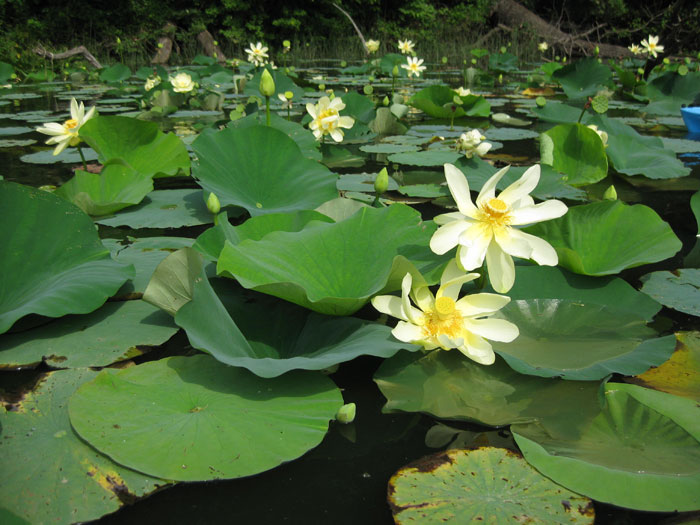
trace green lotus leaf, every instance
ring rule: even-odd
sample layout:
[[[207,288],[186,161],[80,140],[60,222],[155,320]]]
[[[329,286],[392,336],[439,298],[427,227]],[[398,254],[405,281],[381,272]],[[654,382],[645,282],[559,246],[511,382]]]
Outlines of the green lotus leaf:
[[[322,161],[322,155],[319,149],[320,143],[310,131],[298,123],[293,121],[288,120],[274,113],[271,113],[270,125],[276,129],[284,133],[290,138],[296,142],[304,156],[315,161]],[[265,117],[263,112],[256,112],[243,118],[235,120],[227,125],[231,128],[242,129],[265,124]]]
[[[541,120],[558,124],[576,123],[582,112],[580,108],[573,107],[564,103],[553,101],[547,101],[546,105],[542,107],[534,107],[530,108],[530,111]],[[585,123],[585,114],[583,120]]]
[[[226,241],[236,244],[246,239],[259,240],[269,233],[276,231],[296,232],[302,230],[312,221],[333,222],[332,219],[318,212],[309,210],[304,210],[290,213],[280,213],[251,217],[244,223],[235,227],[231,225],[225,212],[219,215],[217,219],[217,224],[200,235],[192,247],[200,252],[208,259],[213,261],[217,260]]]
[[[625,269],[659,261],[669,258],[681,249],[682,243],[675,235],[668,224],[662,220],[652,209],[642,205],[627,205],[619,201],[603,201],[569,208],[568,212],[560,218],[540,223],[525,229],[530,233],[546,240],[556,249],[560,265],[576,273],[587,275],[608,275],[617,273]]]
[[[396,153],[389,155],[388,160],[395,163],[416,166],[442,166],[446,163],[455,163],[464,156],[458,152],[453,150],[427,150],[421,151]]]
[[[607,176],[608,163],[603,142],[595,131],[581,124],[561,124],[545,132],[540,135],[540,145],[541,163],[551,165],[556,171],[566,174],[564,180],[571,185],[584,185],[597,182]]]
[[[120,164],[109,164],[104,166],[100,174],[96,174],[78,170],[73,178],[58,188],[54,193],[75,204],[86,213],[92,216],[108,215],[126,207],[138,204],[153,188],[152,178],[139,173],[130,167]]]
[[[341,114],[353,117],[356,121],[367,125],[375,118],[376,114],[375,106],[371,99],[354,91],[342,95],[342,100],[346,105],[345,109],[341,111]]]
[[[377,174],[361,173],[363,174],[350,174],[340,175],[337,184],[338,191],[351,192],[364,192],[375,193],[374,185]],[[389,177],[387,191],[394,191],[398,189],[398,185],[392,177]]]
[[[565,438],[551,435],[537,424],[515,425],[512,429],[516,441],[527,461],[543,474],[561,485],[599,501],[630,508],[649,511],[689,511],[700,509],[700,427],[697,423],[700,416],[700,410],[693,401],[634,386],[609,383],[606,387],[604,410],[576,435]],[[647,390],[641,396],[633,395],[637,390]],[[646,396],[654,398],[653,405],[647,401]]]
[[[0,185],[0,205],[5,223],[13,226],[0,231],[0,273],[3,283],[0,289],[0,333],[6,332],[17,320],[29,314],[57,317],[71,313],[88,313],[98,308],[129,278],[133,276],[133,268],[113,261],[99,239],[93,221],[75,206],[50,193],[14,183],[2,181]]]
[[[591,277],[575,274],[558,267],[517,265],[517,281],[508,293],[512,300],[533,299],[557,299],[588,304],[607,305],[614,305],[615,309],[626,314],[634,314],[646,322],[650,322],[661,309],[661,305],[646,295],[638,291],[622,279],[615,277]]]
[[[520,140],[538,137],[540,134],[535,131],[524,129],[500,127],[502,128],[491,128],[485,131],[485,135],[488,140]],[[524,125],[529,125],[529,122]],[[517,120],[516,118],[511,120]]]
[[[423,89],[414,95],[409,102],[412,106],[421,110],[430,116],[438,118],[447,118],[467,116],[474,117],[488,117],[491,111],[490,106],[483,96],[471,95],[459,97],[463,103],[462,105],[457,105],[454,112],[443,106],[446,104],[453,104],[454,97],[457,96],[455,91],[446,86],[435,85]]]
[[[0,493],[0,507],[8,510],[31,523],[74,523],[91,521],[117,510],[124,504],[125,499],[144,496],[169,482],[141,474],[116,464],[80,439],[73,431],[68,414],[68,399],[81,384],[94,378],[97,373],[87,370],[77,369],[48,373],[11,412],[0,407],[0,421],[3,437],[0,441],[0,483],[4,489]]]
[[[667,71],[655,76],[651,75],[646,86],[646,94],[652,102],[645,108],[648,113],[656,113],[677,115],[680,109],[683,104],[691,104],[698,93],[698,85],[700,85],[700,72],[694,71],[684,75],[680,75],[674,71]]]
[[[360,209],[369,206],[354,199],[339,197],[328,201],[317,208],[315,210],[332,219],[337,223],[350,217]]]
[[[343,403],[340,392],[330,379],[318,373],[296,371],[274,379],[262,379],[244,369],[226,366],[209,356],[199,355],[191,357],[172,357],[120,370],[105,369],[93,380],[80,387],[70,400],[69,411],[72,426],[84,440],[122,465],[167,479],[191,481],[241,477],[256,474],[297,458],[320,443],[337,411]]]
[[[510,53],[491,53],[489,56],[489,69],[496,72],[506,73],[518,70],[518,58],[514,55]]]
[[[599,380],[612,373],[631,375],[643,372],[666,361],[674,351],[676,338],[672,335],[656,338],[656,332],[645,325],[645,320],[635,313],[616,308],[615,303],[607,305],[562,299],[531,299],[512,301],[500,311],[499,315],[517,325],[520,331],[518,338],[509,344],[493,342],[494,349],[514,369],[523,373],[545,377],[559,377],[571,380]]]
[[[295,369],[322,370],[353,359],[361,355],[389,357],[404,348],[417,349],[418,347],[397,341],[392,337],[390,328],[350,317],[324,316],[295,305],[260,294],[252,298],[243,295],[240,289],[235,290],[230,281],[219,282],[215,292],[202,269],[192,283],[192,298],[177,311],[174,321],[185,330],[192,346],[208,353],[225,364],[247,368],[260,377],[276,377]],[[186,269],[180,269],[183,278],[187,278]]]
[[[425,457],[404,467],[394,474],[389,481],[388,498],[396,524],[433,523],[443,522],[468,523],[478,522],[503,524],[538,523],[561,523],[592,524],[594,520],[593,504],[589,499],[564,489],[539,473],[518,454],[502,448],[483,447],[470,450],[450,450]]]
[[[189,155],[182,141],[173,133],[165,134],[160,131],[157,123],[119,116],[100,116],[91,119],[80,128],[80,137],[97,152],[99,160],[104,164],[118,162],[132,168],[141,174],[153,177],[173,176],[181,172],[188,175],[190,167]]]
[[[156,190],[151,192],[143,199],[141,203],[113,216],[102,218],[97,218],[95,222],[108,226],[128,226],[135,229],[142,228],[177,228],[185,226],[192,226],[213,223],[213,217],[207,208],[201,190],[181,189],[177,190]]]
[[[104,366],[145,353],[148,349],[139,347],[156,346],[166,342],[178,329],[168,316],[151,305],[139,300],[108,303],[92,313],[80,316],[70,315],[28,331],[5,335],[0,341],[0,366],[7,368],[25,367],[43,362],[53,367],[70,368]]]
[[[700,316],[700,269],[680,269],[673,271],[659,271],[650,273],[640,277],[643,284],[641,291],[645,293],[663,305],[694,316]]]
[[[127,80],[131,77],[132,73],[129,67],[124,65],[125,64],[117,63],[113,65],[103,69],[100,72],[100,80],[107,83],[117,83],[122,81]]]
[[[417,145],[401,144],[379,143],[380,144],[372,144],[361,146],[359,150],[369,153],[373,153],[390,154],[395,153],[416,152],[420,149]]]
[[[577,60],[559,69],[552,74],[552,79],[560,83],[566,95],[570,99],[580,99],[595,95],[601,89],[607,87],[612,87],[612,72],[608,66],[602,64],[594,57],[590,57],[583,59]]]
[[[223,205],[231,204],[245,208],[252,216],[273,213],[313,209],[328,200],[337,197],[336,176],[322,165],[303,156],[296,142],[279,130],[265,126],[256,126],[243,129],[228,128],[216,133],[202,134],[192,145],[199,160],[192,173],[199,180],[199,184],[207,191],[216,193]]]
[[[633,128],[615,119],[608,118],[604,115],[594,115],[584,119],[587,124],[597,125],[599,129],[608,133],[608,146],[606,150],[610,162],[616,171],[628,175],[641,175],[653,179],[662,179],[682,177],[690,174],[690,168],[684,166],[672,150],[664,148],[663,141],[658,137],[641,135]]]
[[[424,412],[440,418],[473,421],[492,426],[500,426],[537,421],[552,433],[568,435],[599,412],[598,394],[599,386],[597,382],[564,381],[520,374],[511,368],[499,357],[493,365],[485,366],[475,363],[457,351],[436,351],[426,354],[401,352],[383,362],[373,378],[387,401],[383,411]]]
[[[694,331],[692,332],[680,332],[676,334],[677,346],[675,351],[668,360],[659,366],[651,369],[633,378],[626,378],[627,381],[649,388],[688,398],[700,403],[700,332]]]
[[[408,128],[402,123],[398,119],[396,115],[394,115],[390,108],[381,107],[376,110],[376,117],[368,126],[371,131],[379,135],[385,136],[388,135],[401,135],[405,133]]]
[[[419,213],[404,205],[396,204],[385,209],[363,208],[347,219],[337,223],[322,224],[296,232],[273,232],[258,241],[245,240],[236,245],[227,242],[219,257],[217,272],[233,275],[244,287],[270,294],[322,313],[341,315],[352,314],[365,304],[371,296],[382,291],[392,291],[385,288],[390,278],[395,256],[406,254],[409,259],[428,260],[432,262],[433,258],[426,254],[428,241],[435,227],[421,223]]]
[[[7,63],[3,61],[0,61],[0,83],[5,83],[11,78],[14,73],[14,69],[12,65]]]

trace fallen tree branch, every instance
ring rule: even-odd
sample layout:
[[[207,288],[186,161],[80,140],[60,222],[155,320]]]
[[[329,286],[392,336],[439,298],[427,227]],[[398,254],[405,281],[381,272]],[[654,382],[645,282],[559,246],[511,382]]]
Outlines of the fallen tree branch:
[[[102,69],[102,66],[98,60],[88,51],[86,47],[82,45],[61,53],[52,53],[48,51],[42,46],[39,43],[32,51],[37,55],[51,59],[63,59],[78,55],[82,55],[92,66],[98,69]]]
[[[348,18],[358,35],[363,45],[364,50],[366,55],[368,55],[369,51],[367,47],[366,41],[362,33],[357,25],[349,14],[336,3],[331,3],[335,7]]]

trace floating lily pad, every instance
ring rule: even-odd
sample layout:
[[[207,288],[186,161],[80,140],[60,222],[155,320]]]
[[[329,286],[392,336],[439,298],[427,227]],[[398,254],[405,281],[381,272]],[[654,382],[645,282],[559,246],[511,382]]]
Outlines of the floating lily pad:
[[[410,197],[433,198],[446,197],[450,197],[451,195],[449,188],[445,185],[431,184],[417,184],[413,185],[405,185],[398,188],[399,192]]]
[[[700,409],[691,401],[631,385],[607,384],[605,392],[605,406],[602,412],[576,435],[567,438],[550,435],[538,425],[515,425],[512,429],[516,441],[527,461],[544,475],[570,489],[599,501],[645,511],[690,511],[700,509],[700,429],[697,424],[700,414]],[[646,390],[643,395],[656,398],[653,408],[632,393],[636,390]]]
[[[0,136],[12,136],[24,134],[29,133],[36,130],[33,128],[27,127],[21,126],[23,127],[0,127]]]
[[[401,144],[381,143],[379,144],[373,144],[361,146],[359,150],[369,153],[378,153],[387,154],[411,152],[419,151],[419,147],[414,145],[406,144]]]
[[[512,128],[490,128],[484,132],[487,140],[520,140],[540,137],[539,133],[531,130]]]
[[[320,443],[343,400],[340,392],[328,378],[318,373],[292,372],[276,379],[262,379],[243,369],[227,366],[208,356],[200,355],[192,357],[173,357],[120,370],[105,369],[93,380],[79,388],[70,401],[69,410],[72,426],[83,439],[121,464],[168,479],[190,481],[243,477],[259,473],[296,458]]]
[[[640,277],[643,285],[641,290],[663,305],[694,316],[700,316],[700,269],[681,269],[672,271],[659,271],[650,273]]]
[[[666,137],[660,137],[665,148],[676,153],[689,153],[700,152],[700,141]]]
[[[53,155],[54,148],[46,150],[24,155],[19,158],[22,162],[34,164],[54,164],[59,163],[76,164],[80,164],[82,160],[76,148],[68,148],[57,155]],[[86,161],[92,161],[98,158],[97,153],[92,149],[83,147],[83,154]]]
[[[410,252],[409,260],[426,252],[427,242],[435,227],[420,223],[420,214],[405,205],[397,204],[384,209],[364,208],[348,219],[337,223],[323,224],[297,232],[274,232],[257,241],[246,240],[236,245],[227,242],[218,260],[217,272],[233,275],[244,287],[264,292],[301,305],[319,312],[337,315],[349,315],[365,304],[371,296],[383,290],[387,284],[395,256]]]
[[[400,153],[391,154],[388,158],[389,161],[401,164],[416,166],[441,166],[447,163],[454,163],[464,155],[452,150],[429,150],[427,151],[420,151]]]
[[[633,378],[626,378],[627,381],[675,395],[688,398],[700,403],[700,332],[681,332],[676,334],[678,343],[675,351],[668,360],[659,366],[651,369]]]
[[[181,172],[185,175],[189,174],[190,162],[189,155],[182,141],[174,134],[161,132],[157,123],[119,116],[100,116],[89,120],[80,129],[80,135],[98,154],[100,162],[105,163],[116,161],[129,167],[141,174],[152,177],[172,176]]]
[[[499,357],[493,365],[485,366],[475,363],[457,351],[445,351],[437,350],[425,355],[402,352],[383,362],[373,378],[387,401],[383,411],[425,412],[440,418],[473,421],[492,426],[538,421],[552,431],[563,432],[574,432],[583,421],[599,413],[598,382],[563,381],[520,374],[512,369]]]
[[[587,498],[564,489],[539,473],[517,453],[499,448],[484,447],[471,450],[451,450],[425,457],[402,468],[389,481],[389,501],[396,524],[449,522],[466,523],[479,522],[505,524],[520,524],[524,522],[593,524],[594,512],[592,502]]]
[[[541,134],[540,143],[540,151],[542,163],[550,165],[557,171],[566,175],[565,180],[568,184],[577,185],[584,185],[598,182],[607,176],[608,168],[608,163],[603,142],[595,131],[581,124],[561,124]]]
[[[513,126],[528,126],[533,123],[530,121],[513,117],[505,113],[495,113],[491,115],[492,121]],[[490,100],[492,106],[494,105],[492,100]]]
[[[675,349],[675,336],[655,337],[657,332],[645,326],[645,320],[635,313],[616,308],[615,303],[607,305],[562,299],[531,299],[511,301],[498,314],[517,325],[520,331],[518,338],[509,344],[493,342],[494,349],[514,369],[520,372],[545,377],[560,377],[571,380],[599,380],[612,373],[631,375],[643,372],[666,361]]]
[[[90,521],[118,510],[127,498],[144,496],[167,482],[150,476],[146,476],[116,464],[82,441],[72,430],[67,408],[68,400],[78,386],[92,379],[97,373],[87,370],[66,370],[47,374],[44,380],[19,403],[16,411],[7,411],[0,407],[0,420],[3,438],[0,442],[0,483],[4,487],[0,494],[0,506],[31,523],[73,523]]]
[[[0,294],[0,333],[6,332],[15,321],[29,314],[38,314],[50,317],[58,317],[71,313],[87,313],[99,308],[133,273],[133,268],[113,261],[99,239],[93,223],[80,209],[50,193],[13,183],[2,181],[0,185],[0,206],[5,224],[11,224],[13,228],[3,228],[0,232],[0,273],[3,282]]]
[[[337,190],[342,191],[367,192],[373,193],[375,192],[374,185],[376,174],[346,174],[340,176],[337,182]],[[389,177],[387,191],[394,191],[398,189],[398,185],[393,178]]]
[[[0,367],[15,368],[46,362],[49,366],[67,368],[106,366],[118,361],[145,353],[139,346],[156,346],[166,342],[178,329],[168,316],[151,305],[139,300],[118,302],[110,302],[90,314],[80,316],[74,315],[64,317],[28,331],[5,335],[0,341]]]
[[[192,173],[199,179],[199,183],[206,191],[215,193],[223,205],[231,204],[245,208],[253,216],[257,215],[315,208],[324,202],[337,196],[335,175],[322,165],[303,156],[296,142],[279,130],[265,126],[256,126],[242,129],[229,128],[215,133],[202,134],[192,145],[199,160]]]
[[[128,226],[132,228],[177,228],[185,226],[192,226],[213,223],[213,215],[209,212],[203,199],[201,190],[186,190],[155,190],[148,194],[140,204],[125,211],[121,211],[113,217],[99,218],[94,222],[109,226]]]
[[[4,148],[25,147],[36,143],[38,141],[31,139],[5,139],[0,141],[0,148]]]
[[[669,226],[652,209],[642,205],[629,206],[619,201],[604,201],[569,208],[568,212],[561,218],[540,223],[525,229],[530,233],[546,240],[557,250],[560,265],[576,273],[587,275],[608,275],[617,273],[625,269],[663,260],[672,256],[683,246]]]

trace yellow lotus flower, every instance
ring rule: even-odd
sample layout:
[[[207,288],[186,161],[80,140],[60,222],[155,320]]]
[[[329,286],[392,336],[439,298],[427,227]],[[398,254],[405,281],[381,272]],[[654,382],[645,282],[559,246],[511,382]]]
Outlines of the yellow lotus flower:
[[[376,40],[371,39],[366,41],[366,48],[368,52],[372,53],[377,52],[379,48],[380,42]]]
[[[150,76],[152,77],[148,77],[143,88],[147,91],[149,91],[161,83],[161,78],[158,76]]]
[[[642,48],[638,45],[637,44],[633,44],[627,47],[634,55],[637,55],[643,52]]]
[[[57,144],[55,149],[53,155],[59,155],[68,145],[77,146],[81,141],[79,135],[79,131],[83,124],[89,120],[94,116],[96,107],[92,107],[86,115],[83,102],[82,101],[79,105],[74,97],[70,104],[71,119],[66,120],[63,124],[57,123],[48,123],[41,127],[37,128],[38,132],[53,136],[45,142],[49,145]]]
[[[195,88],[195,84],[193,81],[191,76],[188,73],[182,72],[168,78],[172,86],[174,91],[178,93],[187,93],[191,91]]]
[[[398,45],[398,47],[402,54],[410,54],[413,52],[415,44],[410,40],[399,40]]]
[[[540,52],[544,52],[548,50],[548,43],[545,41],[542,42],[538,44],[538,49]]]
[[[496,186],[509,167],[499,170],[483,186],[476,200],[476,205],[472,202],[467,180],[463,173],[452,164],[444,164],[447,183],[459,211],[435,216],[434,221],[440,226],[431,239],[430,246],[433,252],[441,255],[457,246],[457,258],[464,270],[468,271],[481,267],[485,259],[489,277],[494,290],[503,294],[512,288],[515,277],[513,257],[532,259],[539,264],[553,266],[558,263],[557,253],[549,243],[514,227],[557,218],[565,214],[568,208],[559,200],[549,200],[536,205],[529,194],[538,184],[540,176],[540,168],[538,164],[525,171],[521,178],[510,185],[496,197]]]
[[[267,52],[269,47],[264,47],[261,42],[257,42],[257,44],[250,43],[250,47],[247,49],[245,49],[247,56],[248,61],[252,63],[256,66],[260,66],[264,64],[265,60],[268,56]]]
[[[478,129],[473,129],[468,132],[462,133],[460,137],[456,140],[455,146],[458,152],[463,152],[467,158],[472,158],[475,154],[480,157],[484,155],[492,148],[492,143],[484,142],[485,138]]]
[[[416,57],[407,57],[407,64],[402,64],[401,67],[406,69],[409,77],[413,75],[419,77],[422,71],[423,71],[427,68],[421,65],[424,61],[423,59],[419,59]]]
[[[316,105],[308,102],[306,107],[307,111],[312,118],[309,128],[317,139],[321,139],[323,135],[330,135],[335,142],[342,142],[344,134],[341,128],[351,129],[354,124],[354,119],[347,116],[340,116],[339,112],[345,108],[345,105],[340,97],[336,97],[331,101],[328,96],[323,96]]]
[[[662,53],[664,50],[664,46],[658,45],[659,37],[655,36],[649,35],[648,40],[645,39],[641,41],[641,44],[644,49],[644,51],[655,58],[657,57],[657,53]]]
[[[472,94],[471,90],[467,88],[467,89],[464,88],[461,86],[453,90],[461,97],[467,96]]]
[[[378,311],[401,319],[392,332],[395,338],[401,341],[421,345],[426,351],[438,348],[445,350],[456,348],[467,357],[481,364],[489,365],[495,361],[495,355],[488,339],[503,342],[510,342],[520,335],[517,326],[503,319],[488,319],[511,300],[508,296],[486,293],[474,294],[459,298],[460,289],[463,284],[477,278],[479,274],[474,273],[466,274],[458,268],[456,262],[452,259],[442,274],[440,286],[434,296],[425,282],[419,277],[415,283],[411,274],[407,273],[403,279],[401,298],[387,295],[374,297],[371,302]]]
[[[587,126],[589,128],[596,132],[601,139],[603,143],[604,147],[607,147],[608,137],[608,133],[603,130],[599,130],[597,126],[592,124]]]

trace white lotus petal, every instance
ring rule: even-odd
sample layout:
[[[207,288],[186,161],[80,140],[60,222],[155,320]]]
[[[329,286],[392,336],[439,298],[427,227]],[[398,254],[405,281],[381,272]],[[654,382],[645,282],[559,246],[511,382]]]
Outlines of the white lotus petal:
[[[525,195],[529,194],[533,190],[534,190],[539,182],[540,176],[540,165],[534,165],[526,170],[522,176],[518,180],[514,182],[499,194],[499,198],[510,205],[519,200]]]
[[[352,128],[355,122],[355,121],[352,117],[344,116],[340,116],[338,122],[338,126],[344,128],[348,129]]]
[[[448,186],[460,212],[466,216],[473,217],[477,210],[471,199],[469,187],[467,180],[463,173],[452,164],[445,164],[444,167],[445,176]]]
[[[62,135],[66,134],[65,127],[61,124],[51,122],[53,123],[47,123],[42,127],[37,128],[37,131],[44,134],[53,135]]]
[[[464,324],[465,328],[474,334],[490,340],[502,342],[510,342],[517,338],[519,334],[518,326],[504,319],[465,319]]]
[[[419,326],[406,322],[400,320],[396,327],[392,331],[392,335],[397,339],[401,341],[406,342],[421,344],[421,341],[424,336],[422,329]]]
[[[546,241],[540,238],[513,228],[511,232],[512,236],[520,238],[529,243],[532,250],[530,258],[541,265],[555,266],[558,262],[558,257],[554,248]]]
[[[316,119],[318,114],[316,111],[316,109],[315,105],[311,103],[307,103],[306,106],[307,111],[312,118],[312,119]]]
[[[493,236],[492,231],[489,225],[482,223],[476,223],[462,232],[459,238],[459,243],[460,247],[458,253],[461,265],[466,271],[470,271],[479,267],[483,264],[484,258]]]
[[[58,145],[55,149],[53,153],[54,157],[55,156],[59,154],[68,146],[69,142],[69,140],[65,140],[58,143]]]
[[[496,242],[504,252],[514,257],[529,259],[532,253],[532,248],[529,242],[517,234],[513,235],[513,233],[517,229],[508,227],[510,228],[502,228],[494,230],[494,237]]]
[[[71,118],[79,122],[81,121],[81,117],[82,117],[81,113],[80,108],[75,98],[72,98],[70,104],[70,108]]]
[[[93,117],[96,110],[96,106],[94,106],[90,108],[87,113],[84,117],[83,123],[89,120]]]
[[[496,187],[498,183],[501,179],[507,172],[510,166],[506,166],[491,176],[483,186],[481,190],[477,199],[477,206],[481,206],[481,202],[487,201],[495,197],[495,193]]]
[[[458,212],[450,212],[443,214],[437,215],[433,220],[437,225],[442,225],[458,220],[466,220],[467,222],[471,222],[471,219],[465,217],[462,213]]]
[[[568,210],[567,206],[562,202],[558,200],[548,200],[537,205],[521,207],[511,212],[511,225],[524,225],[549,220],[563,216]]]
[[[502,308],[510,302],[510,298],[503,295],[488,293],[480,293],[476,294],[468,295],[456,301],[456,307],[464,317],[476,317],[494,313]]]
[[[466,229],[470,227],[469,223],[462,221],[453,221],[439,227],[430,239],[430,247],[433,252],[439,255],[441,255],[449,251],[458,244],[460,236]]]
[[[330,133],[331,136],[335,142],[342,142],[344,136],[342,131],[341,130],[336,128],[331,130]]]
[[[489,365],[495,363],[495,355],[490,344],[482,338],[474,334],[466,333],[467,336],[464,344],[457,349],[466,356],[480,364]]]
[[[462,346],[464,343],[464,338],[459,338],[453,339],[448,336],[444,334],[439,334],[437,340],[441,348],[448,350]]]
[[[401,298],[394,296],[384,295],[382,296],[376,296],[371,300],[372,306],[380,312],[400,319],[407,320],[403,315],[402,302]]]
[[[495,291],[501,293],[505,293],[513,287],[515,276],[514,264],[512,257],[503,251],[496,242],[490,244],[486,254],[486,260],[489,279]]]

